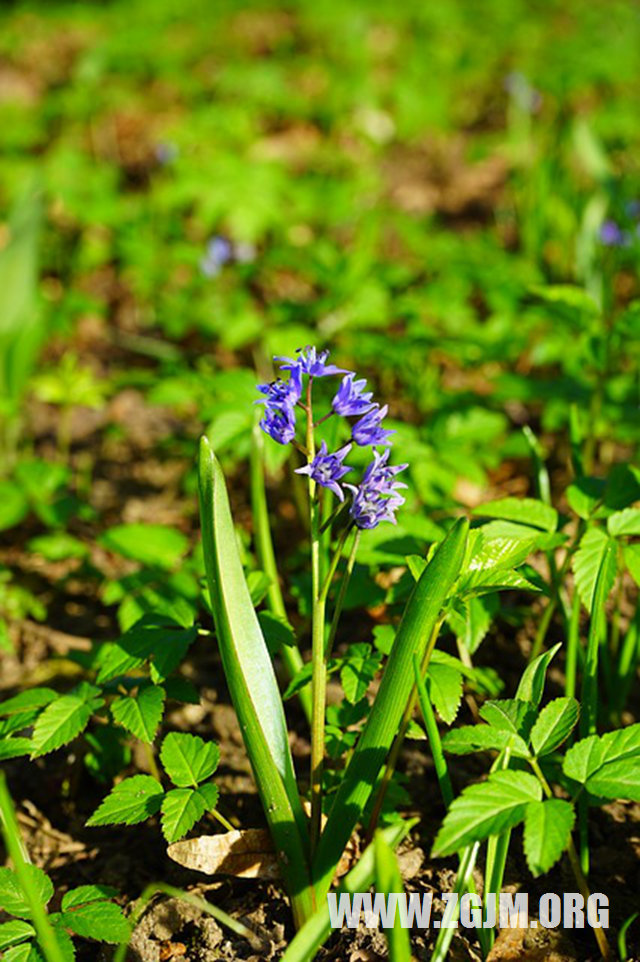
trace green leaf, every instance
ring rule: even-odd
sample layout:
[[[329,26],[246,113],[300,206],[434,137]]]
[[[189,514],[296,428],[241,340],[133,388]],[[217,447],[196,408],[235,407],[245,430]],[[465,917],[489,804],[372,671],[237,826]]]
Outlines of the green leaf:
[[[340,672],[340,678],[346,699],[352,704],[356,704],[363,697],[380,666],[380,656],[377,652],[373,653],[372,646],[365,643],[358,643],[350,646],[344,659],[343,667]]]
[[[458,712],[463,692],[463,684],[461,672],[449,665],[430,662],[427,672],[428,692],[432,702],[445,724],[452,724]]]
[[[524,741],[516,733],[492,727],[488,725],[476,725],[456,728],[446,733],[442,741],[443,749],[452,754],[467,754],[480,751],[493,750],[500,751],[508,747],[512,749],[512,754],[518,757],[527,758],[530,754]]]
[[[35,935],[35,929],[29,924],[23,921],[17,919],[0,925],[0,950],[6,949],[14,945],[16,945]]]
[[[463,595],[475,592],[483,588],[497,590],[501,587],[518,586],[521,580],[527,585],[528,581],[511,570],[524,562],[536,545],[535,539],[524,539],[517,537],[501,537],[489,538],[482,529],[473,531],[474,537],[468,559],[458,585],[458,594]]]
[[[119,906],[109,901],[100,900],[87,903],[61,912],[60,922],[64,927],[70,929],[79,936],[109,943],[119,943],[126,940],[130,933],[130,927]]]
[[[206,811],[213,811],[217,806],[219,798],[219,788],[212,782],[207,782],[198,787],[198,793],[204,800]]]
[[[32,943],[25,943],[18,946],[14,946],[6,951],[3,956],[3,962],[41,962],[33,953],[36,950]]]
[[[530,703],[537,708],[540,703],[544,689],[547,669],[550,662],[560,648],[562,643],[559,643],[539,656],[527,666],[520,680],[516,694],[516,699]]]
[[[117,641],[105,644],[100,655],[100,665],[97,681],[101,684],[142,665],[147,659],[151,659],[152,680],[157,684],[165,680],[183,659],[190,646],[197,637],[197,628],[193,626],[184,627],[161,617],[145,616],[135,624]]]
[[[29,512],[29,503],[27,498],[21,488],[16,484],[7,480],[0,480],[0,530],[4,530],[9,529],[21,523]]]
[[[30,738],[22,737],[11,737],[0,741],[0,761],[6,760],[19,757],[30,754],[33,746]]]
[[[447,620],[457,637],[463,644],[470,655],[474,654],[486,635],[490,627],[498,606],[494,593],[483,596],[470,595],[463,600],[459,599],[447,615]],[[499,590],[485,584],[478,592]],[[500,582],[504,581],[505,573],[501,573]],[[512,572],[506,575],[516,575]]]
[[[336,865],[366,804],[394,738],[399,729],[402,715],[414,685],[414,656],[423,657],[426,646],[457,578],[464,557],[468,528],[466,520],[460,519],[451,529],[443,542],[439,545],[416,585],[408,602],[371,711],[336,794],[316,855],[314,866],[317,899],[322,902],[331,884]]]
[[[568,309],[572,312],[589,317],[597,317],[600,313],[600,309],[594,297],[586,290],[577,286],[566,284],[556,284],[545,286],[535,286],[531,288],[531,292],[546,303]]]
[[[517,522],[536,527],[551,533],[556,531],[558,522],[558,512],[549,505],[537,499],[525,498],[505,498],[481,505],[473,509],[472,513],[478,516],[502,519]]]
[[[584,520],[588,520],[603,500],[605,492],[605,483],[601,478],[583,477],[578,479],[567,488],[566,494],[569,505],[576,514]]]
[[[52,689],[46,688],[32,688],[24,691],[0,704],[0,717],[5,717],[31,709],[44,707],[59,697],[59,693]]]
[[[575,577],[577,589],[581,599],[588,612],[591,613],[597,576],[602,569],[603,589],[606,598],[613,586],[615,580],[617,565],[616,559],[617,551],[616,543],[602,529],[593,527],[586,531],[572,560],[572,566]]]
[[[132,523],[113,527],[100,536],[98,543],[106,549],[147,566],[170,570],[176,567],[188,548],[188,540],[185,535],[173,528],[157,524]]]
[[[78,906],[87,904],[92,902],[110,899],[118,895],[117,890],[109,886],[88,884],[80,886],[68,891],[62,898],[61,906],[62,910],[69,910]]]
[[[296,641],[293,628],[285,617],[277,615],[269,611],[262,611],[258,615],[260,625],[270,652],[275,653],[284,647],[290,648],[296,646]]]
[[[383,893],[387,896],[391,893],[401,893],[405,891],[396,856],[382,833],[378,831],[374,837],[373,843],[376,873],[376,893]],[[402,927],[400,912],[396,909],[393,927],[384,930],[389,948],[389,958],[395,962],[412,962],[411,949],[408,929]]]
[[[206,438],[201,438],[199,455],[199,496],[205,566],[219,649],[227,682],[256,781],[265,814],[291,897],[294,916],[299,924],[312,910],[309,868],[306,853],[308,849],[308,826],[300,799],[290,749],[282,701],[270,656],[249,593],[240,557],[222,470]]]
[[[473,842],[482,841],[491,835],[498,835],[523,821],[529,802],[541,800],[542,790],[537,778],[527,773],[506,770],[492,773],[485,782],[469,786],[451,804],[434,844],[432,855],[436,858],[454,854]]]
[[[632,535],[640,535],[640,509],[636,508],[627,508],[621,511],[616,512],[607,519],[607,528],[609,533],[612,537],[616,537]]]
[[[60,561],[72,558],[85,558],[89,553],[88,545],[64,531],[57,531],[49,534],[37,536],[29,540],[28,544],[29,552],[42,555],[47,561]]]
[[[633,801],[640,801],[640,722],[622,729],[607,733],[602,736],[592,735],[574,744],[567,752],[563,761],[563,772],[570,778],[584,785],[592,794],[609,798],[629,799]]]
[[[548,872],[561,857],[568,845],[575,820],[575,811],[570,802],[560,799],[547,799],[549,800],[531,802],[526,809],[524,832],[524,848],[528,866],[534,877]]]
[[[158,781],[151,776],[141,774],[125,779],[115,787],[85,824],[90,827],[114,824],[124,824],[131,825],[142,821],[159,811],[164,794],[162,787]]]
[[[492,727],[517,734],[526,741],[528,741],[530,731],[535,719],[535,709],[530,702],[519,699],[500,699],[486,701],[481,707],[479,711],[480,716]]]
[[[92,714],[104,704],[104,699],[100,697],[100,689],[83,682],[69,693],[58,698],[47,706],[39,717],[34,727],[32,742],[32,758],[39,757],[68,743],[85,729]]]
[[[623,552],[624,560],[628,570],[636,585],[640,586],[640,544],[629,544],[624,547]]]
[[[57,918],[52,917],[53,927],[56,939],[62,955],[64,962],[75,962],[75,946],[70,936],[63,926],[60,920],[60,916],[55,917]],[[39,952],[35,959],[32,952],[29,958],[29,962],[46,962]]]
[[[140,690],[137,696],[125,696],[115,699],[111,706],[111,710],[114,720],[143,741],[149,744],[153,742],[158,727],[162,718],[165,695],[164,689],[159,686],[152,685]]]
[[[218,766],[220,754],[217,744],[211,741],[205,742],[202,738],[190,734],[173,732],[167,735],[163,740],[160,755],[161,761],[171,781],[179,787],[197,786],[199,782],[203,781],[211,776]]]
[[[29,904],[25,898],[22,888],[14,871],[6,867],[0,867],[0,907],[10,915],[22,918],[30,918],[30,911]],[[43,870],[29,863],[26,868],[31,878],[31,887],[36,896],[43,905],[47,904],[53,896],[54,890],[52,882]]]
[[[203,815],[207,809],[205,797],[197,790],[190,788],[178,788],[168,791],[162,803],[162,828],[163,834],[168,843],[176,842],[183,837]]]
[[[560,697],[549,703],[540,713],[531,731],[531,744],[537,757],[549,754],[565,741],[577,722],[579,713],[579,706],[577,701],[570,697]]]

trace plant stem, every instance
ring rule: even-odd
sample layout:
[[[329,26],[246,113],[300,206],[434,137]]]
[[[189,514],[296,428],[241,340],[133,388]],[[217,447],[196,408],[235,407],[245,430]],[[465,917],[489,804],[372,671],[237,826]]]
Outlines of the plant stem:
[[[324,753],[326,696],[326,663],[324,655],[325,639],[324,639],[326,596],[321,585],[320,556],[320,506],[317,498],[315,481],[310,476],[308,485],[309,491],[312,585],[312,671],[311,694],[312,709],[311,732],[311,765],[310,778],[311,800],[310,835],[311,855],[312,858],[320,838],[322,809],[322,788]],[[307,384],[306,402],[307,424],[307,447],[309,464],[315,456],[315,440],[311,399],[312,379],[310,375]]]
[[[535,639],[529,657],[529,662],[533,661],[538,657],[542,650],[545,639],[554,613],[556,609],[556,599],[550,598],[541,618],[539,624]]]
[[[267,599],[270,610],[276,617],[287,619],[287,614],[281,590],[269,523],[262,454],[263,446],[263,434],[256,424],[253,434],[250,463],[251,500],[255,528],[254,533],[256,553],[259,564],[271,581],[267,591]],[[290,680],[300,672],[304,663],[297,645],[281,645],[279,652]],[[308,721],[311,722],[311,698],[309,689],[305,688],[298,692],[298,698]]]
[[[445,808],[449,808],[453,800],[453,791],[446,760],[431,699],[420,671],[420,666],[417,655],[414,655],[414,669],[419,702],[434,763],[434,766]]]
[[[236,831],[235,827],[226,818],[216,809],[212,809],[211,814],[229,831]]]
[[[26,901],[29,905],[31,920],[36,931],[39,945],[45,956],[47,962],[64,962],[63,955],[48,917],[28,869],[28,863],[25,857],[22,840],[12,800],[8,790],[4,773],[0,772],[0,825],[7,849],[13,863],[14,870]]]
[[[157,781],[162,782],[161,776],[155,757],[152,744],[144,743],[150,771],[152,775]]]
[[[565,673],[565,696],[570,697],[575,697],[578,653],[579,645],[579,634],[581,602],[577,590],[574,590],[567,642]]]
[[[356,532],[345,570],[340,585],[325,650],[325,658],[328,660],[331,656],[339,622],[345,599],[348,586],[355,562],[356,557],[361,535],[360,529],[356,529]]]

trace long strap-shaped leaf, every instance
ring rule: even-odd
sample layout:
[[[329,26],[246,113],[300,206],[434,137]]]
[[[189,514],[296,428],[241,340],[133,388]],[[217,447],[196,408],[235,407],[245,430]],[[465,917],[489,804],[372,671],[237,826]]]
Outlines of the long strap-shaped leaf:
[[[413,655],[421,657],[442,608],[460,571],[466,543],[468,522],[461,518],[452,528],[419,579],[409,600],[395,639],[372,711],[341,783],[320,841],[313,865],[313,872],[318,902],[322,901],[331,884],[335,867],[363,811],[400,723],[414,684]]]
[[[205,564],[218,642],[227,681],[266,816],[290,895],[297,924],[301,924],[313,909],[308,860],[308,840],[307,821],[299,798],[288,741],[283,706],[270,657],[249,593],[238,550],[223,473],[207,439],[201,438],[199,458],[199,488],[201,521]]]

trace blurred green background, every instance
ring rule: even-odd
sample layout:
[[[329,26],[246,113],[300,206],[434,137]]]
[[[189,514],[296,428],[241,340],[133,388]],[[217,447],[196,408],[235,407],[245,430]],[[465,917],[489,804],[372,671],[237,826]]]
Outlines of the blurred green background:
[[[560,490],[567,478],[571,410],[595,473],[630,455],[638,438],[640,316],[638,293],[640,14],[634,2],[611,2],[354,2],[230,3],[199,0],[114,0],[104,3],[16,2],[0,9],[0,305],[1,525],[6,544],[19,538],[57,535],[48,553],[82,552],[86,537],[118,521],[164,521],[188,529],[194,515],[192,462],[195,438],[205,428],[230,473],[247,458],[256,382],[272,376],[271,357],[310,343],[330,347],[337,361],[367,376],[398,430],[397,459],[411,461],[409,511],[425,508],[431,517],[500,494],[532,494],[529,429],[536,433]],[[271,467],[287,453],[268,442]]]

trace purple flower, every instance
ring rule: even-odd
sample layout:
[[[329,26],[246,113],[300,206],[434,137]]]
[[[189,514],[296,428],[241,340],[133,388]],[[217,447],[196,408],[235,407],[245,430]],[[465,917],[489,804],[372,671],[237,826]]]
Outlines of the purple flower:
[[[386,521],[397,524],[394,512],[404,503],[404,497],[395,494],[387,498],[367,484],[362,484],[358,487],[348,484],[344,485],[352,491],[354,496],[349,513],[356,526],[361,529],[373,529],[381,522]]]
[[[155,144],[154,153],[156,160],[161,166],[165,166],[173,162],[179,156],[179,149],[176,144],[166,141]]]
[[[506,90],[520,109],[525,112],[530,114],[537,113],[541,106],[543,98],[540,92],[531,85],[527,77],[522,73],[518,71],[514,71],[506,75],[504,82],[504,86]]]
[[[396,432],[381,428],[381,422],[388,412],[388,406],[381,407],[377,404],[352,426],[352,438],[359,446],[374,445],[388,445],[391,443],[388,439],[391,434]]]
[[[349,443],[334,454],[328,454],[326,442],[322,441],[320,450],[311,462],[302,468],[296,469],[296,473],[309,475],[316,483],[331,490],[338,497],[340,501],[344,501],[344,493],[338,482],[352,468],[344,466],[343,461],[353,446]]]
[[[316,377],[320,377],[342,373],[343,374],[349,373],[345,370],[334,365],[325,363],[329,354],[328,350],[323,351],[318,354],[315,347],[309,346],[302,348],[297,349],[298,359],[293,359],[285,357],[279,357],[276,359],[287,362],[281,365],[281,369],[290,371],[293,377],[294,371]]]
[[[342,380],[341,384],[332,402],[332,408],[338,414],[344,416],[359,416],[367,412],[374,406],[371,400],[372,392],[363,393],[366,386],[366,379],[354,381],[355,373],[348,373]]]
[[[279,378],[269,383],[258,385],[258,390],[266,396],[265,400],[260,399],[253,403],[264,403],[269,406],[273,405],[278,406],[287,405],[291,406],[295,405],[300,398],[301,394],[301,382],[292,377],[287,382]]]
[[[394,481],[395,476],[408,467],[407,463],[389,467],[388,461],[391,449],[387,448],[383,455],[374,450],[374,459],[367,467],[363,476],[362,485],[381,494],[391,494],[395,495],[398,489],[408,487],[405,483]]]
[[[267,402],[264,415],[260,422],[260,426],[264,432],[268,434],[272,439],[281,444],[286,444],[293,440],[295,436],[295,415],[292,407],[286,403],[281,405],[274,403],[270,404]]]
[[[603,222],[600,228],[600,241],[606,246],[621,246],[624,242],[625,237],[623,232],[617,223],[610,219]]]
[[[200,268],[203,274],[208,277],[214,277],[218,275],[224,265],[231,261],[233,254],[233,249],[231,243],[226,238],[219,236],[214,236],[207,244],[206,252],[200,263]]]

